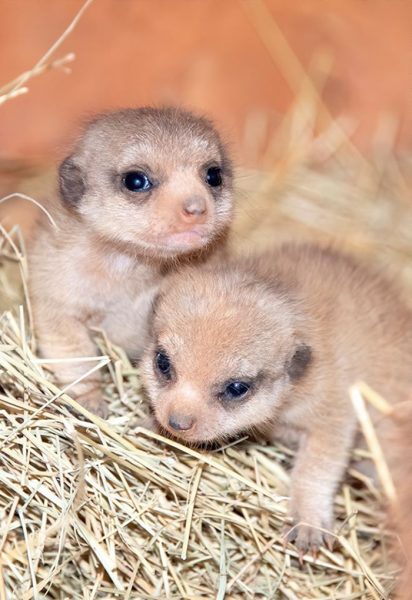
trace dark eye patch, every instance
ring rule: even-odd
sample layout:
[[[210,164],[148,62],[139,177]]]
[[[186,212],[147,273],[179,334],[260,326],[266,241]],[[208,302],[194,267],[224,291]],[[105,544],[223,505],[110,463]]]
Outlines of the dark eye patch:
[[[220,167],[214,166],[216,167],[209,167],[206,173],[206,175],[205,179],[207,183],[210,187],[218,187],[222,185],[222,171]]]
[[[249,383],[241,381],[233,381],[226,386],[223,394],[225,399],[232,400],[236,400],[241,398],[245,396],[249,391],[251,387]]]
[[[171,381],[173,374],[173,369],[171,361],[166,352],[161,349],[157,349],[155,353],[154,358],[154,363],[156,372],[160,375],[161,378],[167,381]]]
[[[257,378],[241,377],[228,380],[219,386],[216,391],[217,398],[226,405],[234,405],[238,402],[242,402],[248,398],[253,390],[255,392]]]
[[[144,192],[150,190],[153,186],[153,184],[146,173],[143,171],[135,170],[137,171],[130,171],[123,174],[122,181],[123,186],[128,190],[134,192]]]
[[[223,404],[225,408],[234,407],[238,404],[248,401],[259,389],[270,385],[274,377],[272,373],[264,369],[252,375],[240,374],[224,381],[213,386],[212,392],[213,396]]]

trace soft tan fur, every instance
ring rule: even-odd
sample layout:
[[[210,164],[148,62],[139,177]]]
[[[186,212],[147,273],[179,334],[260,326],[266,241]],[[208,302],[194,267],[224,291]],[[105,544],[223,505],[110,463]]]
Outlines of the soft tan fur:
[[[213,270],[207,267],[187,268],[165,280],[155,304],[152,328],[152,342],[143,359],[144,377],[156,420],[164,430],[191,443],[221,441],[243,432],[257,432],[269,438],[298,442],[298,451],[292,475],[290,513],[294,526],[287,539],[295,539],[300,551],[332,540],[324,530],[331,530],[333,522],[333,498],[348,462],[349,452],[354,442],[357,425],[348,392],[348,386],[362,379],[395,404],[405,400],[412,385],[412,314],[402,305],[396,290],[382,277],[362,268],[345,256],[309,245],[286,245],[259,258],[240,260]],[[243,399],[222,399],[222,391],[230,381],[250,381],[253,387]],[[171,365],[169,381],[156,365],[158,352],[167,355]],[[386,438],[388,421],[376,418],[378,432]]]
[[[99,117],[89,124],[73,153],[60,166],[60,199],[56,198],[48,207],[58,226],[57,232],[44,217],[30,249],[30,286],[36,333],[41,354],[46,358],[61,359],[97,355],[90,328],[95,327],[105,330],[111,340],[126,349],[133,358],[139,356],[144,345],[147,315],[155,292],[164,273],[174,267],[182,256],[189,261],[205,259],[224,238],[232,216],[232,171],[225,149],[212,123],[182,110],[144,108],[113,112]],[[70,391],[89,409],[102,415],[107,412],[100,388],[99,373],[72,387]],[[61,362],[52,367],[62,386],[71,383],[91,368],[91,363]],[[122,182],[125,173],[137,170],[147,173],[154,186],[150,191],[138,192],[126,190]],[[205,180],[208,167],[220,167],[223,181],[220,187],[210,187]]]
[[[395,426],[389,440],[390,446],[388,451],[391,458],[392,474],[397,490],[397,501],[393,507],[392,515],[398,527],[399,536],[402,543],[403,553],[402,559],[406,561],[401,583],[396,598],[400,600],[410,600],[412,592],[412,393],[410,393],[407,402],[395,407],[393,417]]]

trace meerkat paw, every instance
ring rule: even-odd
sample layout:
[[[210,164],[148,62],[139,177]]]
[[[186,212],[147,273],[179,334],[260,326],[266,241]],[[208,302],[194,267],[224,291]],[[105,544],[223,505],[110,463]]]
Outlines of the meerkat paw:
[[[90,412],[98,416],[103,419],[107,418],[109,412],[107,402],[103,397],[100,391],[94,390],[88,393],[84,393],[80,395],[75,396],[76,401]]]
[[[140,427],[146,429],[155,433],[160,433],[160,428],[158,423],[154,417],[150,415],[138,420],[138,427]]]
[[[309,526],[308,522],[294,518],[291,525],[285,526],[284,533],[284,539],[286,543],[290,542],[295,544],[299,554],[300,560],[302,562],[303,555],[310,551],[315,558],[321,546],[326,546],[329,550],[333,549],[335,537],[331,530],[331,523],[327,520],[320,519],[315,523],[311,520],[313,524]]]

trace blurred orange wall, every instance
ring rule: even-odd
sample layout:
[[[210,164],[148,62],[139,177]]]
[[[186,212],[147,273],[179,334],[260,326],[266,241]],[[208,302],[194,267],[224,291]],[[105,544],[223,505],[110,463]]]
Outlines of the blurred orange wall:
[[[74,51],[77,55],[70,76],[60,70],[47,73],[30,82],[30,93],[10,101],[0,107],[0,158],[46,156],[50,160],[63,153],[72,136],[74,123],[88,114],[108,108],[156,103],[182,103],[213,116],[236,143],[242,139],[246,119],[255,114],[265,114],[275,128],[295,96],[281,72],[288,54],[281,52],[274,57],[270,55],[241,0],[95,0],[55,56]],[[334,115],[348,114],[357,122],[356,141],[363,150],[370,150],[372,139],[382,115],[393,114],[399,127],[398,147],[409,148],[412,140],[412,1],[345,0],[285,2],[281,0],[266,0],[266,4],[300,61],[308,68],[316,52],[326,49],[333,57],[333,67],[324,92],[325,101]],[[0,85],[7,82],[34,64],[63,31],[82,4],[82,0],[0,0]],[[258,11],[262,6],[259,0],[249,0]]]

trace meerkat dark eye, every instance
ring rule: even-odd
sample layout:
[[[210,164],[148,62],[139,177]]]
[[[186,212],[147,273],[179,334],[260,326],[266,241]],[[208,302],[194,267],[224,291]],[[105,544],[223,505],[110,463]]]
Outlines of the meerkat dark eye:
[[[225,387],[224,391],[222,395],[223,399],[234,400],[242,398],[249,392],[250,388],[250,384],[245,382],[239,381],[233,381]]]
[[[146,174],[142,171],[131,171],[124,174],[122,180],[124,187],[130,191],[135,192],[139,192],[148,191],[152,187],[152,183]]]
[[[222,172],[220,168],[218,167],[211,167],[207,170],[206,175],[206,181],[210,187],[217,187],[221,185],[222,185]]]
[[[158,351],[155,355],[155,364],[158,371],[166,380],[170,380],[172,375],[171,368],[171,363],[169,357],[164,352]]]

